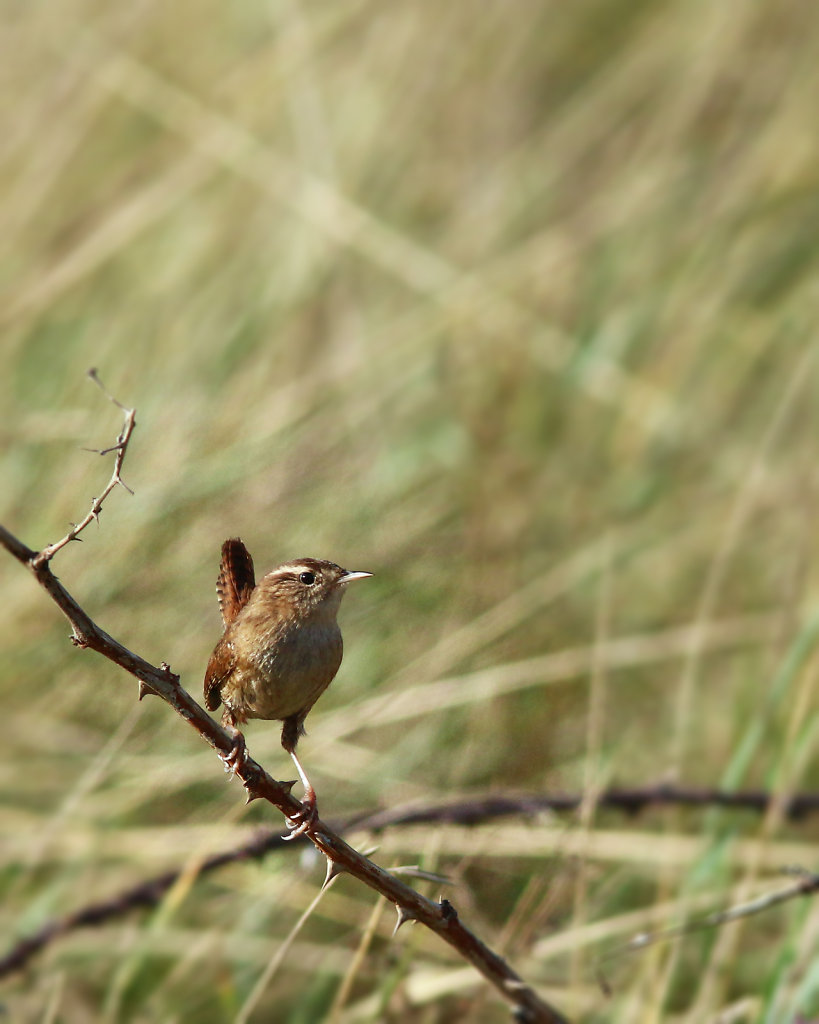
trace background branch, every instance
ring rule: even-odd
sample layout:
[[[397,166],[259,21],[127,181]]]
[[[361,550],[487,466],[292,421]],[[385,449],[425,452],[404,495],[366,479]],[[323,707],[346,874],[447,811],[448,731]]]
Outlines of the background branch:
[[[448,802],[444,804],[387,809],[365,814],[348,824],[375,831],[394,825],[430,823],[477,824],[500,817],[537,814],[546,811],[571,811],[580,808],[584,798],[582,793],[549,793],[512,796],[494,794]],[[612,787],[599,793],[595,802],[596,807],[637,814],[653,806],[716,807],[762,813],[779,797],[765,790],[728,791],[715,788],[658,784],[633,787]],[[810,791],[793,794],[783,801],[782,814],[792,820],[799,820],[819,810],[819,792]]]
[[[445,824],[478,825],[496,818],[535,814],[547,811],[574,811],[584,802],[580,794],[543,794],[517,797],[488,796],[423,807],[399,807],[360,814],[330,825],[338,833],[344,834],[351,830],[376,831],[408,824]],[[134,910],[156,906],[181,877],[182,868],[174,868],[130,887],[110,898],[89,903],[79,909],[49,922],[31,936],[16,943],[0,960],[0,978],[24,968],[38,952],[55,940],[81,928],[96,927],[117,919]],[[607,789],[598,797],[597,806],[636,815],[650,806],[721,807],[764,813],[776,797],[762,790],[731,792],[686,786],[660,785]],[[207,858],[198,867],[197,874],[208,874],[237,861],[259,859],[274,851],[308,844],[304,835],[291,842],[275,829],[264,829],[251,841]],[[799,819],[819,810],[819,793],[796,793],[786,801],[784,812],[790,819]],[[817,876],[801,874],[799,884],[788,888],[786,897],[807,895],[818,890]],[[778,898],[767,902],[759,900],[761,910],[782,901]],[[638,948],[648,943],[637,938],[626,949]],[[713,923],[713,915],[706,920]]]
[[[330,823],[331,829],[342,834],[354,830],[374,832],[409,824],[434,824],[479,825],[498,818],[529,815],[551,811],[574,811],[582,805],[583,794],[558,793],[515,796],[491,795],[453,801],[446,804],[402,807],[357,814],[343,821]],[[0,961],[0,979],[22,968],[40,951],[55,940],[77,929],[100,925],[139,909],[156,906],[181,877],[182,869],[173,869],[142,881],[105,900],[92,902],[74,912],[48,922],[34,934],[16,943]],[[764,790],[730,792],[716,789],[674,786],[662,783],[652,786],[624,788],[616,787],[603,791],[597,799],[597,807],[637,814],[653,806],[720,807],[762,814],[777,797]],[[251,840],[221,853],[210,856],[198,866],[197,873],[203,876],[238,861],[259,859],[274,851],[309,843],[302,835],[291,842],[277,830],[265,829]],[[783,814],[793,821],[819,811],[819,792],[794,793],[784,804]],[[809,882],[802,875],[799,885],[791,887],[794,896],[811,894],[817,887],[817,876],[809,875]],[[626,948],[637,948],[642,944],[634,939],[635,945]]]
[[[696,932],[718,928],[724,925],[757,915],[794,899],[814,895],[819,889],[819,875],[799,867],[783,869],[783,874],[789,874],[797,877],[797,881],[787,886],[761,895],[740,904],[714,911],[681,924],[636,935],[626,944],[612,951],[601,959],[601,964],[624,954],[638,951],[662,942],[668,942]]]

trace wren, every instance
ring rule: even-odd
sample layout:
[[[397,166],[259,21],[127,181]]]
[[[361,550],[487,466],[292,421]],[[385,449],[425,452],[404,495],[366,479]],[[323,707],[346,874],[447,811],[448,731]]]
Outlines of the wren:
[[[305,789],[301,813],[286,821],[293,837],[309,830],[317,818],[316,794],[295,752],[308,713],[335,676],[342,661],[343,645],[337,615],[347,584],[371,576],[370,572],[349,572],[332,562],[303,557],[276,567],[256,584],[252,558],[241,540],[234,537],[223,542],[217,592],[225,630],[209,660],[204,679],[205,704],[211,712],[224,703],[222,722],[235,736],[234,747],[224,759],[228,769],[235,772],[245,757],[244,737],[237,727],[251,718],[283,721],[281,743],[291,756]]]

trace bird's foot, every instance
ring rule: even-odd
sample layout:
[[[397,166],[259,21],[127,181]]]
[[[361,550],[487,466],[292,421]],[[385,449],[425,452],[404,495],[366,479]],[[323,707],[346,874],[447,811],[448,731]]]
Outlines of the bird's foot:
[[[224,764],[224,770],[231,778],[241,769],[246,766],[247,756],[245,739],[241,732],[233,726],[232,731],[233,737],[233,745],[228,753],[219,755]]]
[[[313,830],[318,819],[317,804],[315,791],[310,787],[306,790],[302,805],[301,810],[291,817],[286,817],[285,822],[290,833],[282,838],[287,842]]]

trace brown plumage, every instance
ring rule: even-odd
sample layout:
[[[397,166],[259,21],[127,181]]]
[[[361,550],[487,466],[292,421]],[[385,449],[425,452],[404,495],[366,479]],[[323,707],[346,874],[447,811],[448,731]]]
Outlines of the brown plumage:
[[[343,643],[336,616],[347,584],[372,574],[360,572],[350,572],[329,561],[301,558],[274,568],[256,586],[252,558],[240,539],[234,537],[223,544],[217,591],[225,629],[210,658],[204,678],[205,705],[213,712],[224,702],[223,723],[237,735],[236,745],[225,763],[235,771],[244,756],[244,740],[236,726],[252,718],[283,721],[282,744],[293,759],[306,790],[304,809],[297,823],[289,822],[294,835],[309,828],[316,816],[314,792],[294,752],[307,714],[333,679],[342,661]]]
[[[216,586],[219,603],[225,629],[231,624],[248,600],[255,586],[255,575],[252,557],[240,539],[234,538],[225,541],[222,547],[222,555],[219,575]]]

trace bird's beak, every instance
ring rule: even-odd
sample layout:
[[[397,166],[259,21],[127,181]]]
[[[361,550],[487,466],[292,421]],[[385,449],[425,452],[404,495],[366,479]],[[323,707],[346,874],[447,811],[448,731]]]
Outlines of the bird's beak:
[[[354,581],[370,577],[374,574],[368,572],[358,571],[345,571],[345,573],[338,581],[339,585],[345,585]]]

